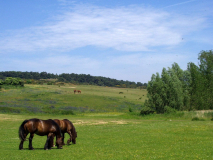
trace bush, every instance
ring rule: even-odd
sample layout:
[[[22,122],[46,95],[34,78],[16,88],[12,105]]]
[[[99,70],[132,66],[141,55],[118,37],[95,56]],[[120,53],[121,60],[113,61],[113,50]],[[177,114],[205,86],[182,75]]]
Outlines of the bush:
[[[154,112],[154,110],[149,107],[143,107],[140,113],[140,115],[144,115],[153,114]]]
[[[199,121],[199,118],[198,117],[194,117],[193,116],[192,121]]]
[[[23,82],[20,78],[16,78],[8,77],[4,80],[6,81],[1,81],[0,84],[3,85],[18,86],[19,86],[23,87],[24,85],[24,80]]]
[[[176,113],[177,112],[174,108],[167,106],[165,106],[164,109],[164,113]]]
[[[129,107],[129,112],[133,112],[133,111],[131,107]]]
[[[192,121],[205,121],[205,119],[197,117],[194,117],[193,116]]]

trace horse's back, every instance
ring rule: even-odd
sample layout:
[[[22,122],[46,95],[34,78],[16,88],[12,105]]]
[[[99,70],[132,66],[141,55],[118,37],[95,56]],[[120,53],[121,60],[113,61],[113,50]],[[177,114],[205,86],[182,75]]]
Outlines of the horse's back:
[[[34,118],[32,119],[26,120],[22,123],[25,123],[23,124],[25,129],[26,130],[30,133],[34,132],[38,129],[37,128],[39,121],[39,119]]]
[[[67,128],[66,124],[63,120],[55,119],[54,120],[59,126],[62,132],[66,132],[66,128]]]
[[[67,119],[63,119],[64,123],[66,123],[67,129],[67,130],[71,130],[73,127],[73,126],[72,122]]]
[[[57,127],[54,121],[50,119],[48,120],[43,120],[35,118],[31,119],[29,119],[27,123],[25,125],[26,129],[27,127],[28,132],[37,134],[38,135],[42,136],[47,135],[47,134],[56,132],[57,128]]]

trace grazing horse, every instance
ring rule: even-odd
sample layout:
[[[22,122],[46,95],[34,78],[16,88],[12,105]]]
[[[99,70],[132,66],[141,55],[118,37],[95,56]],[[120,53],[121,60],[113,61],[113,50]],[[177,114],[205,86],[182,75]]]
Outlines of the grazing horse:
[[[23,121],[23,122],[19,128],[19,137],[21,141],[19,147],[20,151],[21,150],[23,149],[23,144],[26,139],[27,136],[30,132],[29,143],[29,148],[30,150],[34,150],[34,148],[32,146],[32,141],[35,133],[36,134],[40,136],[44,136],[47,135],[47,139],[44,148],[46,150],[51,149],[52,145],[50,140],[52,135],[55,134],[56,136],[56,144],[58,149],[62,149],[62,136],[60,128],[58,124],[54,121],[50,119],[48,120],[42,120],[35,118],[33,119],[31,119]]]
[[[74,90],[74,95],[77,91],[78,90]]]
[[[78,90],[78,93],[81,93],[81,90]]]
[[[60,120],[58,119],[54,119],[54,120],[60,127],[62,133],[62,137],[63,145],[65,145],[64,140],[65,137],[64,134],[67,133],[71,136],[70,137],[67,141],[67,145],[69,145],[71,141],[74,144],[76,144],[77,133],[74,126],[72,122],[67,119]],[[52,141],[51,144],[53,144],[54,138],[55,135],[53,133],[51,140]]]

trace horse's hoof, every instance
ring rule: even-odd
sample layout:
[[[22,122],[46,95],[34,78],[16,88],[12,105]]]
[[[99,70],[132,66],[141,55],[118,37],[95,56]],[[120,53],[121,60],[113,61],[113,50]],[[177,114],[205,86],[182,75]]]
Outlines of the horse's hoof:
[[[68,146],[70,144],[70,140],[68,140],[67,143]]]

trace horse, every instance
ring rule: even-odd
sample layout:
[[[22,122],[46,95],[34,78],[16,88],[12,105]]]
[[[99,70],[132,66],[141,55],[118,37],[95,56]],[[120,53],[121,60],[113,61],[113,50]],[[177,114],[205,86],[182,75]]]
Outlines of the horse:
[[[79,93],[81,93],[81,90],[76,91]]]
[[[74,95],[77,91],[78,90],[74,90]]]
[[[33,146],[32,145],[32,141],[35,133],[36,134],[40,136],[44,136],[47,135],[47,139],[44,148],[46,150],[51,149],[52,146],[51,141],[51,137],[54,133],[56,136],[56,145],[58,149],[62,149],[63,144],[62,143],[62,136],[60,128],[56,122],[51,119],[45,120],[34,118],[35,119],[31,119],[23,121],[19,128],[19,137],[21,141],[19,147],[20,150],[23,150],[23,144],[26,139],[27,136],[30,132],[29,143],[29,150],[34,150]]]
[[[62,134],[62,138],[63,136],[62,141],[63,145],[65,145],[64,140],[65,137],[64,134],[67,133],[71,136],[70,137],[67,141],[67,145],[69,145],[71,141],[74,144],[76,144],[77,133],[74,126],[72,122],[67,119],[60,120],[58,119],[54,119],[54,120],[60,127]],[[51,144],[53,144],[54,138],[55,135],[53,133],[51,140],[52,141]]]

